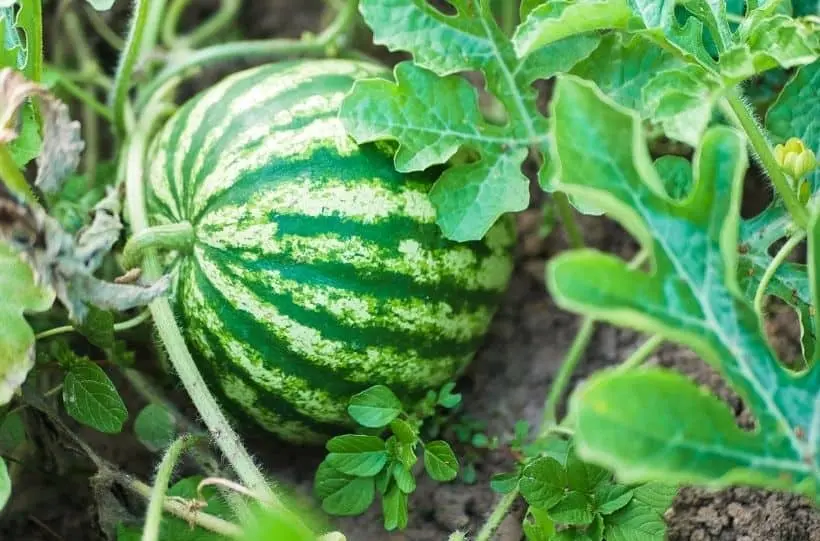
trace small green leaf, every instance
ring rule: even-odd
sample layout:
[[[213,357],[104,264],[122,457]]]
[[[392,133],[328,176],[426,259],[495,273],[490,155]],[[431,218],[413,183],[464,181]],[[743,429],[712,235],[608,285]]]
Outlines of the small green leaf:
[[[7,404],[23,382],[34,363],[34,334],[24,317],[25,312],[41,312],[50,308],[54,300],[54,291],[37,283],[31,266],[4,242],[0,242],[0,300],[0,376],[0,406]]]
[[[530,462],[523,470],[520,481],[520,487],[522,495],[531,506],[546,510],[552,507],[562,499],[567,486],[567,479],[565,469],[558,461],[551,457],[541,457]]]
[[[375,492],[374,481],[372,477],[365,478],[361,477],[348,478],[344,484],[339,485],[337,489],[322,500],[322,509],[326,512],[332,515],[343,516],[354,516],[363,513],[371,504],[375,496]]]
[[[395,418],[390,424],[391,429],[401,443],[412,444],[418,440],[418,433],[408,422],[399,418]]]
[[[504,494],[510,493],[518,487],[520,478],[520,474],[516,472],[509,472],[505,473],[500,473],[493,476],[490,481],[490,485],[493,491]]]
[[[176,437],[176,429],[173,415],[165,408],[157,404],[150,404],[142,409],[135,419],[134,426],[134,431],[138,440],[146,446],[149,450],[155,451],[166,448]]]
[[[119,433],[128,416],[128,412],[119,394],[111,381],[102,369],[96,364],[83,360],[77,360],[70,368],[64,380],[63,395],[64,406],[68,414],[79,422],[105,433]]]
[[[353,396],[348,407],[348,412],[355,421],[361,425],[370,428],[381,428],[386,426],[402,413],[402,403],[389,388],[382,385],[377,385]]]
[[[517,29],[513,38],[515,49],[519,57],[525,57],[535,50],[570,36],[596,30],[626,28],[628,21],[633,15],[626,0],[591,0],[583,2],[573,2],[561,0],[550,0],[528,13],[528,17]]]
[[[372,436],[351,434],[335,437],[327,442],[326,447],[330,452],[326,459],[327,463],[337,470],[345,474],[360,477],[370,477],[375,475],[387,464],[388,456],[384,441],[378,437]]]
[[[593,505],[589,498],[584,494],[573,491],[565,494],[560,501],[548,509],[549,516],[557,523],[571,525],[587,525],[592,523],[595,518],[593,510]]]
[[[694,183],[694,179],[692,173],[691,163],[685,158],[679,156],[667,155],[659,158],[655,160],[654,165],[666,188],[666,192],[671,199],[682,200],[691,192]]]
[[[414,476],[408,468],[402,464],[397,463],[393,465],[392,472],[393,477],[399,490],[407,494],[412,493],[416,488],[416,482]]]
[[[604,469],[595,465],[583,461],[575,452],[569,453],[565,467],[567,476],[567,486],[571,489],[583,493],[591,493],[602,484],[606,482],[611,478],[611,474]]]
[[[604,522],[604,535],[607,541],[664,541],[666,537],[666,524],[661,514],[655,511],[651,507],[633,499],[628,505],[612,514],[605,517]]]
[[[385,494],[392,484],[393,475],[392,474],[395,463],[391,462],[388,462],[387,466],[380,471],[374,478],[375,488],[381,494]]]
[[[6,465],[5,460],[0,456],[0,511],[2,511],[11,496],[11,480]]]
[[[77,325],[76,329],[94,345],[102,349],[108,349],[113,347],[115,338],[114,323],[114,315],[110,312],[93,306],[89,306],[89,310],[84,321]]]
[[[667,511],[672,504],[677,494],[678,490],[676,487],[658,482],[650,482],[634,488],[633,492],[635,500],[649,507],[662,516]]]
[[[549,516],[546,511],[530,506],[527,511],[522,525],[525,535],[526,541],[552,541],[555,534],[555,525],[553,521]]]
[[[455,387],[455,383],[452,382],[445,384],[439,392],[437,400],[437,404],[445,408],[450,409],[455,408],[461,401],[462,395],[458,393],[452,393],[452,391]]]
[[[16,449],[26,441],[26,430],[21,415],[16,412],[10,412],[3,417],[0,427],[0,454],[4,454],[9,455]]]
[[[403,492],[396,486],[395,486],[387,492],[383,498],[382,504],[384,519],[384,526],[387,531],[392,531],[396,529],[402,529],[406,528],[408,521],[408,499],[407,494]]]
[[[18,129],[18,137],[8,144],[8,149],[15,163],[18,167],[22,169],[39,155],[42,143],[39,124],[36,117],[34,108],[31,103],[27,103],[22,106],[22,111],[20,125]]]
[[[458,461],[449,445],[443,441],[434,441],[425,445],[424,450],[424,466],[429,476],[434,480],[444,482],[453,480],[457,477],[459,466]]]
[[[605,483],[598,486],[594,491],[593,497],[595,504],[595,512],[605,515],[610,514],[624,507],[632,500],[634,493],[630,487],[623,485],[612,483]]]
[[[388,439],[386,447],[389,455],[402,464],[408,469],[412,469],[418,459],[415,450],[416,444],[418,440],[414,440],[413,443],[406,443],[399,441],[396,436],[393,436]]]
[[[692,14],[703,22],[709,30],[714,41],[718,44],[719,50],[723,50],[729,47],[733,43],[732,33],[728,23],[725,0],[682,0],[680,3],[689,10]]]

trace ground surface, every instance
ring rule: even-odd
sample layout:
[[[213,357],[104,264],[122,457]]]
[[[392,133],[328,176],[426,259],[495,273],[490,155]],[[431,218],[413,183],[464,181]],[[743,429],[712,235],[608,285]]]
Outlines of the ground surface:
[[[518,217],[521,234],[515,276],[485,346],[461,382],[467,413],[488,423],[488,433],[504,438],[509,437],[515,421],[523,418],[537,425],[546,391],[575,331],[578,318],[557,309],[545,290],[543,278],[545,260],[566,247],[560,230],[543,239],[539,236],[540,214],[535,208]],[[820,515],[806,500],[793,496],[748,489],[734,489],[714,493],[696,489],[683,489],[668,515],[669,539],[679,541],[820,541]],[[13,516],[0,525],[0,541],[36,541],[45,540],[90,541],[101,539],[98,517],[87,481],[89,465],[80,460],[62,459],[48,461],[39,471],[26,470],[16,488]],[[478,479],[475,484],[454,483],[442,486],[422,481],[412,500],[409,529],[401,533],[385,534],[377,512],[337,522],[351,541],[405,540],[410,541],[443,541],[454,529],[476,530],[496,500],[487,483],[490,476],[509,467],[511,459],[500,451],[483,455],[476,465]],[[316,28],[322,3],[318,0],[303,0],[297,4],[286,0],[246,0],[249,6],[241,19],[250,38],[277,35],[298,36],[303,30]],[[277,478],[309,492],[313,473],[322,456],[321,450],[290,447],[261,434],[248,434],[253,453]],[[635,333],[606,326],[600,328],[576,377],[576,382],[595,370],[625,358],[643,338]],[[742,423],[750,421],[739,400],[730,393],[717,375],[689,352],[668,345],[650,360],[679,370],[711,388],[732,405]],[[116,439],[86,433],[98,452],[144,480],[150,477],[155,459],[127,434]],[[584,220],[586,240],[595,246],[630,258],[636,251],[630,238],[612,223],[599,220]],[[785,330],[789,317],[776,318],[769,330],[777,347],[786,352],[795,344]],[[515,541],[520,539],[520,505],[502,526],[497,539]],[[129,397],[130,409],[134,412],[141,402],[133,397]],[[139,358],[141,366],[154,363],[152,358]],[[181,404],[185,402],[181,393],[176,393]],[[207,1],[195,3],[207,8]]]

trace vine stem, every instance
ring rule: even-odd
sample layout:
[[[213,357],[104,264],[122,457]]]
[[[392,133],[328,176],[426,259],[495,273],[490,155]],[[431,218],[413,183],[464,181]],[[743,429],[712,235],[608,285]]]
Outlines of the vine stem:
[[[746,134],[750,145],[755,155],[769,177],[795,223],[803,230],[807,228],[809,219],[805,206],[801,204],[775,157],[771,146],[763,129],[736,90],[730,90],[723,100],[725,104],[724,109],[728,108],[727,114]]]
[[[133,328],[138,326],[147,320],[150,316],[150,311],[145,310],[131,319],[116,323],[112,326],[115,332],[119,332]],[[66,325],[46,330],[36,334],[35,336],[35,340],[40,340],[76,331],[76,327],[70,325]]]
[[[548,433],[551,426],[557,422],[557,410],[558,404],[566,388],[594,333],[596,322],[593,318],[587,317],[583,321],[567,354],[551,386],[545,402],[543,417],[539,437]]]
[[[622,362],[618,369],[625,371],[630,370],[640,365],[664,342],[664,338],[658,334],[648,339],[631,354],[626,360]]]
[[[262,494],[277,506],[283,505],[274,494],[265,477],[256,466],[215,399],[208,389],[187,347],[167,298],[161,296],[149,305],[158,333],[166,349],[170,360],[183,386],[192,400],[216,444],[223,453],[244,485],[257,493]],[[126,150],[125,178],[127,203],[133,233],[137,234],[148,228],[143,188],[144,164],[147,141],[162,108],[158,102],[155,107],[149,107],[141,116],[141,120],[132,134]],[[160,264],[155,254],[149,250],[143,260],[143,275],[149,279],[159,278],[162,272]],[[163,92],[157,95],[157,102]]]
[[[553,197],[554,201],[568,239],[570,246],[575,249],[583,248],[585,244],[582,234],[573,215],[573,210],[571,204],[567,195],[562,192],[556,192]]]
[[[221,0],[218,11],[189,34],[180,36],[176,32],[179,26],[179,21],[184,10],[189,5],[191,0],[173,0],[168,8],[162,30],[162,40],[167,47],[186,49],[196,47],[229,26],[236,17],[241,6],[241,0]]]
[[[753,303],[756,312],[763,318],[764,303],[766,296],[766,290],[771,280],[774,276],[777,270],[794,249],[798,245],[805,239],[806,235],[805,231],[799,231],[792,236],[780,249],[770,263],[761,279],[760,283],[756,291]]]
[[[162,249],[180,251],[190,251],[193,245],[195,234],[192,225],[185,220],[177,223],[160,225],[149,227],[133,235],[127,242],[122,253],[122,265],[126,270],[137,267],[148,250]]]
[[[328,48],[338,43],[353,25],[357,11],[358,0],[348,0],[327,28],[317,36],[298,39],[279,39],[238,41],[210,46],[193,52],[187,52],[175,62],[171,63],[157,74],[151,83],[147,85],[137,104],[137,110],[141,110],[157,89],[172,79],[190,70],[240,58],[247,59],[267,60],[289,55],[304,55],[309,56],[326,54]]]
[[[506,516],[509,510],[519,495],[519,490],[516,489],[504,495],[495,508],[476,536],[475,541],[489,541]]]
[[[150,498],[143,529],[142,541],[158,541],[164,501],[172,473],[181,455],[195,439],[189,435],[183,435],[172,443],[168,448],[158,468]]]
[[[114,127],[121,139],[125,139],[126,129],[126,104],[133,72],[142,50],[142,42],[150,12],[151,0],[134,0],[135,11],[129,26],[129,31],[115,76],[114,83],[109,99],[114,118]]]

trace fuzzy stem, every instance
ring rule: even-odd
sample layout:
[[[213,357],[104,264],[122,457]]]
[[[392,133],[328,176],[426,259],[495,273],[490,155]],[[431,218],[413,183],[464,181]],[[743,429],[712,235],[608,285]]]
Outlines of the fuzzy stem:
[[[163,249],[184,252],[188,252],[192,249],[195,235],[192,225],[186,221],[176,223],[160,225],[149,227],[133,235],[127,242],[122,253],[122,266],[127,270],[138,266],[144,255],[150,250]]]
[[[164,501],[169,482],[173,471],[182,453],[194,440],[190,435],[183,435],[171,444],[167,450],[158,468],[151,494],[143,530],[142,541],[158,541]]]
[[[794,221],[801,229],[805,230],[808,224],[808,214],[804,205],[800,202],[775,157],[770,144],[764,131],[737,91],[733,90],[726,95],[724,109],[728,109],[727,114],[746,134],[750,145],[755,155],[767,174]]]
[[[145,310],[133,318],[113,325],[114,331],[118,332],[131,329],[138,326],[144,322],[149,318],[150,314],[149,310]],[[40,340],[59,335],[76,331],[75,327],[71,325],[64,325],[43,331],[35,335],[35,340]]]
[[[512,506],[519,494],[518,488],[509,493],[505,494],[496,506],[492,513],[476,536],[475,541],[489,541],[492,537]]]
[[[140,57],[143,38],[150,10],[150,0],[134,0],[135,7],[124,49],[115,75],[114,86],[110,94],[109,99],[113,113],[115,130],[122,140],[126,137],[126,103],[134,69]]]
[[[42,73],[44,56],[43,51],[43,31],[42,0],[28,0],[27,4],[32,12],[30,15],[35,23],[26,34],[28,61],[28,65],[25,71],[29,79],[35,82],[40,82],[42,79]]]
[[[596,323],[594,319],[587,317],[583,321],[568,352],[561,365],[559,371],[550,387],[545,403],[540,434],[543,435],[548,432],[550,427],[557,422],[557,410],[558,404],[566,388],[594,333]]]
[[[777,253],[765,271],[757,288],[753,303],[755,310],[762,319],[764,303],[766,296],[766,290],[771,280],[780,266],[799,243],[804,240],[806,236],[805,232],[799,231],[792,236],[781,248]]]
[[[664,338],[658,334],[648,339],[631,354],[626,360],[622,362],[618,369],[626,371],[635,368],[641,364],[664,342]]]
[[[158,74],[142,93],[137,105],[138,110],[142,109],[153,94],[170,79],[195,69],[241,58],[245,60],[267,60],[292,55],[318,56],[326,54],[329,47],[338,44],[352,27],[355,20],[358,4],[357,0],[349,0],[333,21],[322,33],[315,37],[299,39],[281,39],[238,41],[210,46],[187,54],[178,61],[171,63]]]
[[[191,0],[173,0],[166,13],[162,33],[163,43],[170,48],[194,48],[216,35],[230,25],[236,17],[241,6],[241,0],[222,0],[218,11],[212,16],[201,24],[188,35],[176,35],[182,13]]]
[[[180,380],[193,402],[215,442],[230,463],[244,485],[280,505],[265,477],[256,466],[204,381],[187,347],[167,298],[162,297],[153,301],[149,306],[159,335],[166,349],[170,360]],[[132,135],[126,152],[126,197],[133,232],[137,234],[148,228],[143,181],[144,175],[144,162],[148,137],[160,115],[161,104],[157,103],[144,112],[140,123]],[[144,258],[142,267],[144,276],[149,279],[155,279],[162,275],[161,266],[155,254],[149,249]],[[158,92],[157,98],[163,94]]]
[[[0,180],[8,189],[13,194],[26,203],[35,203],[37,199],[32,189],[29,185],[22,173],[18,168],[6,146],[0,142]]]

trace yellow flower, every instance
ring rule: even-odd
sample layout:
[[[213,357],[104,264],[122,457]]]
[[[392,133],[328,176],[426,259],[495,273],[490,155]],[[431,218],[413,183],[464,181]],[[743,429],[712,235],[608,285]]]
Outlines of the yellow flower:
[[[784,144],[779,144],[775,146],[774,153],[776,160],[785,173],[792,177],[796,181],[798,181],[813,171],[817,166],[817,161],[814,152],[810,149],[806,148],[803,142],[799,138],[792,137]]]

